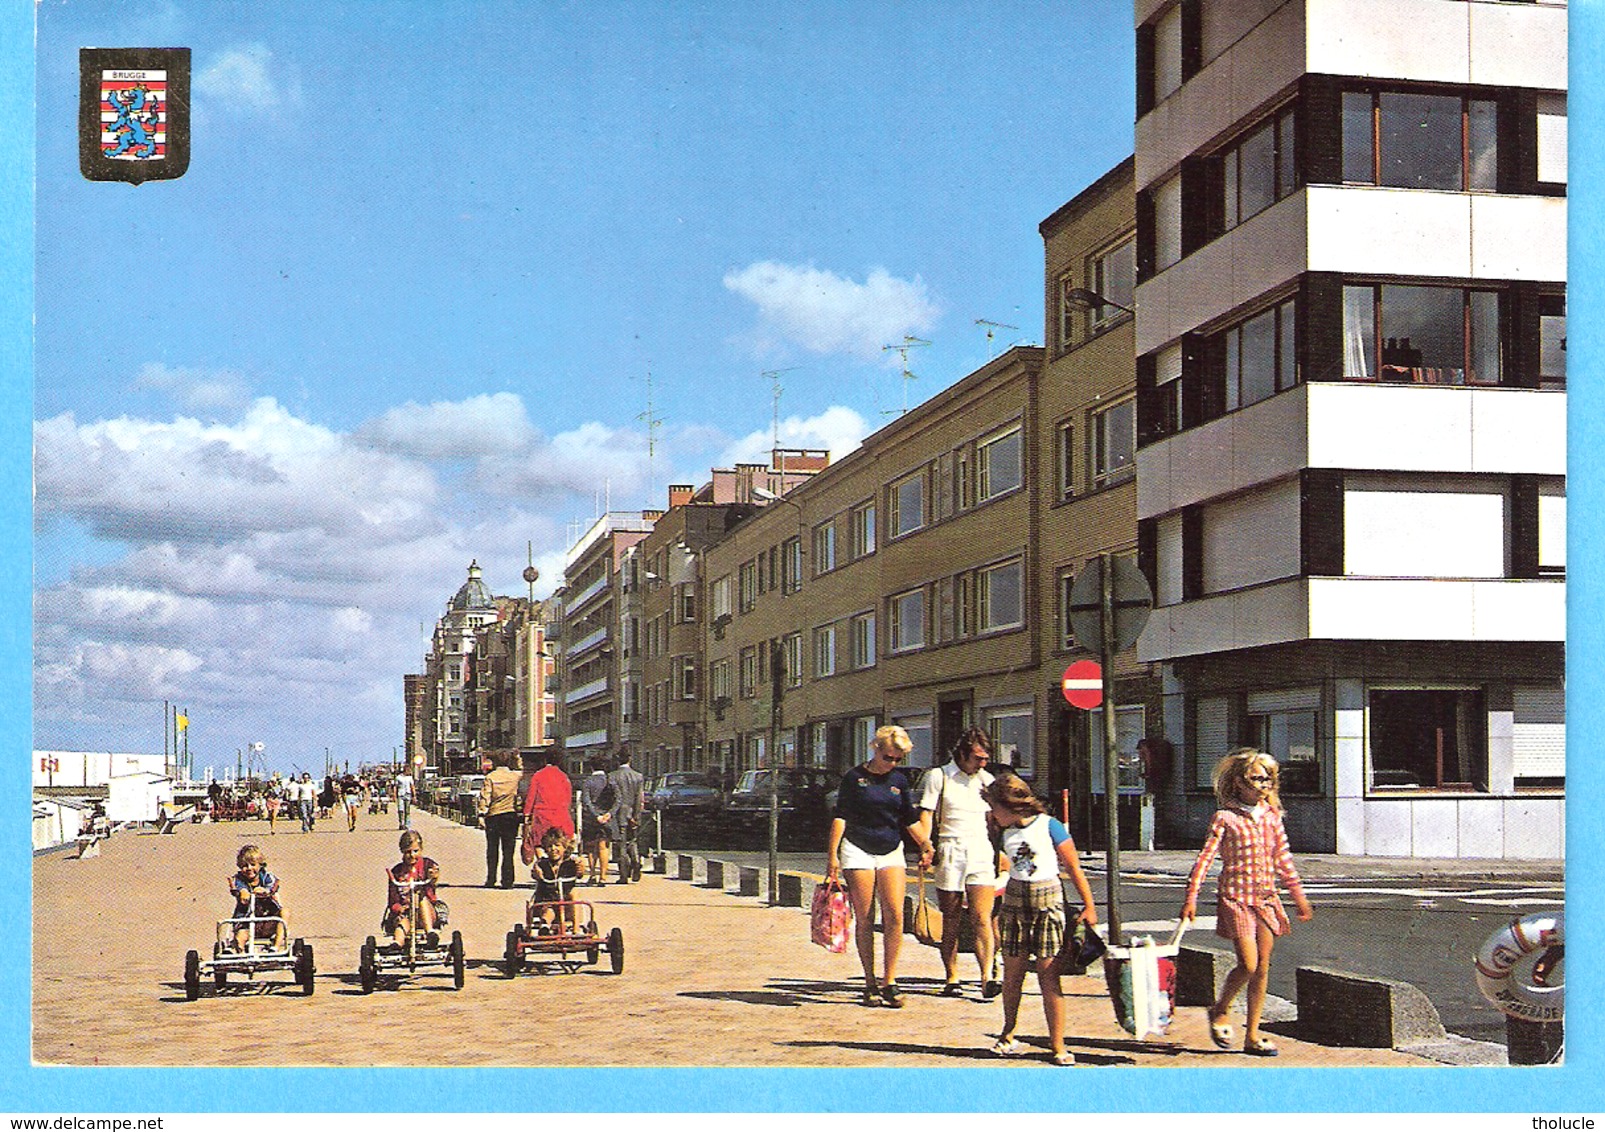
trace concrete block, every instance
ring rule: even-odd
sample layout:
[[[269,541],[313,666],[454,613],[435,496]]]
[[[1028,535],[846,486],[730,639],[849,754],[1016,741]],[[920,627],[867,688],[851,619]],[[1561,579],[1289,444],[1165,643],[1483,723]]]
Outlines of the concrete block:
[[[1212,1006],[1227,975],[1236,964],[1235,953],[1215,949],[1183,945],[1177,954],[1176,1006]]]
[[[1299,967],[1295,975],[1300,1039],[1338,1046],[1373,1048],[1395,1048],[1415,1042],[1444,1038],[1445,1032],[1435,1008],[1421,991],[1408,983],[1316,967]]]
[[[667,855],[663,853],[655,853],[651,855],[652,871],[658,875],[667,875]]]
[[[740,896],[758,897],[761,893],[760,869],[754,867],[744,866],[737,866],[737,891]]]
[[[812,886],[808,879],[798,874],[782,872],[777,877],[778,898],[776,902],[779,906],[800,908],[807,906],[807,902],[811,900]]]
[[[725,874],[727,866],[726,862],[709,859],[706,863],[706,879],[703,886],[712,889],[723,890],[726,883]]]
[[[694,877],[696,859],[690,855],[680,854],[677,857],[677,879],[684,881],[692,881]]]

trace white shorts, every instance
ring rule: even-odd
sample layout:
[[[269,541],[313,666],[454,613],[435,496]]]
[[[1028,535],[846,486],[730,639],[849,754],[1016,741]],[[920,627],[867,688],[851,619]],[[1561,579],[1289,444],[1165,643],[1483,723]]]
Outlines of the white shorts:
[[[838,859],[842,870],[877,870],[889,868],[906,868],[906,861],[901,844],[885,854],[876,855],[863,850],[843,836],[838,848]]]
[[[956,839],[941,839],[938,843],[934,874],[936,887],[939,891],[961,892],[970,886],[996,886],[996,852],[989,840],[967,841]]]

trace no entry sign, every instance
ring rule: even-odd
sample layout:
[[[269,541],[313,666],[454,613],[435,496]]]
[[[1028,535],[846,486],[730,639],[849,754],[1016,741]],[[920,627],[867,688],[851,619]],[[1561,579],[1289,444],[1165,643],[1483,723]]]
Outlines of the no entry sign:
[[[1102,670],[1099,663],[1092,660],[1080,660],[1069,665],[1063,674],[1062,688],[1065,698],[1072,706],[1083,709],[1091,709],[1100,706],[1103,698],[1102,683]]]

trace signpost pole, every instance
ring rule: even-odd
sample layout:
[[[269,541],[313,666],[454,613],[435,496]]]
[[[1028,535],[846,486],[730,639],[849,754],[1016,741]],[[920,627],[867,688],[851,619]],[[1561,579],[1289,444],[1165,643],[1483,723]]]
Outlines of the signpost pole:
[[[1107,858],[1107,903],[1108,943],[1114,946],[1122,945],[1119,897],[1119,777],[1116,717],[1113,680],[1115,632],[1114,621],[1114,564],[1112,554],[1101,554],[1101,629],[1100,654],[1103,682],[1104,764]]]

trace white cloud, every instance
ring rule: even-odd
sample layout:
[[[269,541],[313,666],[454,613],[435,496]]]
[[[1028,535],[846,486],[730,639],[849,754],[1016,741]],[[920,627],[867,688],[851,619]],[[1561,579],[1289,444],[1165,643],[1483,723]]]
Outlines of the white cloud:
[[[268,112],[287,106],[299,105],[301,98],[299,83],[292,73],[280,73],[272,53],[264,44],[256,43],[227,48],[196,74],[194,82],[196,93],[226,109],[244,112]]]
[[[928,332],[942,313],[921,279],[901,280],[879,267],[872,269],[863,283],[821,269],[763,261],[726,274],[723,281],[727,288],[756,304],[765,330],[819,354],[846,354],[868,360],[881,356],[883,346],[899,342],[906,335]]]
[[[135,388],[156,389],[172,394],[182,407],[197,411],[220,410],[237,410],[249,402],[250,395],[249,385],[241,375],[225,370],[213,371],[184,367],[171,367],[158,363],[146,363],[135,380]]]
[[[529,420],[522,399],[516,394],[503,392],[476,396],[457,402],[435,402],[426,406],[411,402],[390,410],[359,427],[354,435],[359,441],[387,451],[430,459],[467,458],[527,449],[538,437]]]
[[[830,450],[832,462],[838,461],[856,449],[872,430],[864,418],[853,409],[841,406],[832,406],[821,413],[808,419],[795,417],[783,418],[780,423],[779,438],[781,447],[824,448]],[[774,431],[770,429],[751,433],[730,445],[720,457],[721,466],[729,467],[737,463],[769,463]]]

